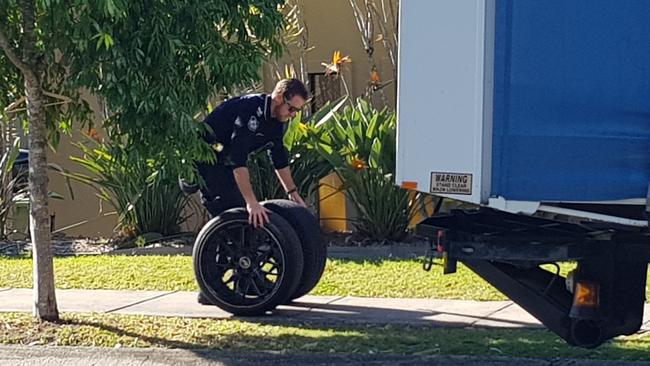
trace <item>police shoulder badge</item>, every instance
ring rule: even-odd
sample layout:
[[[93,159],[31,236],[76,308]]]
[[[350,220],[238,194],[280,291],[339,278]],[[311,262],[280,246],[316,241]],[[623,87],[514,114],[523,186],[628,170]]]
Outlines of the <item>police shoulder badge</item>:
[[[217,152],[221,152],[224,148],[223,144],[217,142],[211,145],[213,150]]]
[[[259,122],[257,118],[255,116],[251,116],[249,120],[247,125],[249,130],[253,132],[255,132],[259,126]]]

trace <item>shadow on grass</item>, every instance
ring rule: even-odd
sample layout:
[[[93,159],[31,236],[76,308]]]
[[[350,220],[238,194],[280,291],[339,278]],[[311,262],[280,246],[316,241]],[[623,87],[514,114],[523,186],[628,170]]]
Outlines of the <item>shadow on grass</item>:
[[[205,349],[233,352],[278,351],[293,354],[315,353],[316,355],[325,353],[338,354],[384,354],[388,356],[444,356],[457,355],[489,357],[520,357],[544,359],[573,358],[594,359],[647,360],[650,356],[650,339],[644,340],[645,349],[628,349],[627,341],[615,340],[595,350],[588,350],[570,347],[546,330],[461,329],[435,328],[420,326],[376,326],[346,325],[331,326],[310,322],[288,326],[282,331],[265,330],[261,334],[250,334],[244,326],[240,332],[220,335],[218,327],[198,334],[195,327],[186,330],[193,333],[186,341],[151,335],[143,331],[126,329],[120,325],[110,324],[110,318],[106,322],[78,319],[64,321],[67,325],[88,326],[120,336],[142,340],[155,347],[188,349],[200,357],[208,359],[222,356],[205,353]],[[152,320],[145,320],[142,325],[146,329]],[[257,325],[266,323],[258,320]],[[310,331],[316,333],[306,335]]]
[[[327,303],[323,304],[301,301],[294,301],[287,306],[277,309],[272,313],[278,317],[263,317],[241,318],[247,321],[277,322],[316,321],[325,324],[339,324],[344,323],[364,325],[371,324],[379,326],[388,325],[410,325],[459,328],[474,327],[482,327],[476,324],[481,321],[487,321],[498,322],[503,327],[541,328],[540,324],[510,319],[496,317],[495,314],[515,305],[508,303],[496,303],[494,308],[481,314],[470,314],[460,311],[446,311],[436,310],[434,304],[430,309],[414,310],[398,309],[387,307],[391,303],[383,304],[384,307],[376,306],[370,307],[355,305],[347,305]]]
[[[0,247],[0,260],[23,260],[30,259],[33,257],[29,254],[27,253],[22,253],[14,255],[12,254],[6,254],[2,253],[2,250],[7,248]]]
[[[177,348],[190,349],[200,347],[200,345],[176,340],[147,335],[140,332],[132,331],[112,325],[97,321],[73,319],[62,319],[57,322],[51,324],[77,326],[86,326],[109,332],[121,337],[130,337],[144,341],[154,346],[168,348]]]

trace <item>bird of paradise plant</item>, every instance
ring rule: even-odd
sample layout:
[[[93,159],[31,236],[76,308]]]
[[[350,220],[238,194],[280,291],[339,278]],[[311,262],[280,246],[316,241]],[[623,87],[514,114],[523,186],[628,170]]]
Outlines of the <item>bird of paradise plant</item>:
[[[347,83],[341,73],[344,65],[353,62],[349,55],[343,57],[342,54],[339,50],[335,50],[333,54],[331,63],[321,63],[325,68],[325,75],[340,78],[341,82],[343,85],[347,96],[351,95]]]
[[[407,232],[408,224],[420,207],[420,200],[417,196],[410,196],[408,192],[396,186],[394,180],[395,163],[396,117],[394,112],[387,109],[375,110],[366,100],[358,99],[356,103],[348,107],[341,113],[335,113],[326,134],[321,134],[318,140],[312,143],[337,173],[343,182],[346,194],[357,210],[358,216],[354,221],[354,226],[359,233],[372,239],[379,240],[397,241],[403,239]]]

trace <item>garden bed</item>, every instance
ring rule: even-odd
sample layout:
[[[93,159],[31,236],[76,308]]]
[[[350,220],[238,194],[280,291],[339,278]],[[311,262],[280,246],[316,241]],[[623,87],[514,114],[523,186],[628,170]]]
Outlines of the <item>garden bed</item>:
[[[114,250],[114,245],[110,244],[107,239],[92,238],[54,237],[52,240],[52,248],[55,256],[66,256],[82,254],[104,254]],[[32,251],[32,245],[30,241],[26,240],[15,240],[11,241],[0,241],[0,255],[9,256],[16,256],[23,255]]]
[[[60,257],[64,256],[85,255],[115,254],[132,255],[190,255],[195,235],[190,233],[150,242],[143,245],[138,245],[133,242],[126,246],[124,242],[103,238],[75,237],[56,235],[52,238],[52,246],[54,255]],[[427,244],[424,240],[414,237],[409,237],[403,241],[398,242],[380,241],[374,241],[350,232],[332,232],[323,234],[324,239],[330,249],[334,252],[349,251],[353,248],[367,248],[362,252],[375,253],[389,253],[385,256],[390,257],[392,252],[403,252],[422,253]],[[23,255],[31,252],[32,248],[31,242],[27,240],[6,240],[0,242],[0,255],[12,257]]]

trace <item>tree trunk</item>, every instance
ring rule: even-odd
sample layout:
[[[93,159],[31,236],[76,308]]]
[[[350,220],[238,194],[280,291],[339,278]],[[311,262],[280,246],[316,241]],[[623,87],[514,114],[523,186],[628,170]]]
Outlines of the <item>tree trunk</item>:
[[[22,58],[18,55],[0,23],[0,47],[8,58],[21,72],[24,78],[27,101],[27,110],[29,125],[29,177],[30,203],[30,228],[33,252],[34,304],[33,313],[39,320],[54,321],[59,319],[55,293],[48,201],[47,136],[46,117],[44,107],[44,95],[40,78],[41,72],[44,68],[36,46],[36,9],[34,0],[21,0],[20,5],[22,20]]]
[[[0,170],[0,240],[5,239],[6,231],[5,225],[6,221],[3,210],[7,207],[6,201],[10,195],[7,191],[7,176]],[[5,121],[5,116],[0,113],[0,160],[6,152],[6,146],[9,146],[6,136],[7,127]],[[1,162],[0,163],[0,169],[6,169]]]
[[[43,106],[43,92],[38,81],[25,77],[28,104],[29,134],[29,179],[30,201],[30,229],[33,252],[34,306],[34,315],[42,320],[54,321],[59,319],[55,293],[53,262],[51,246],[50,222],[48,206],[48,197],[47,142],[47,130]]]
[[[44,108],[44,96],[39,75],[39,63],[36,45],[35,27],[36,19],[35,5],[33,0],[22,0],[21,5],[23,20],[23,60],[29,69],[23,71],[27,101],[27,110],[29,125],[29,180],[30,202],[30,229],[33,253],[34,306],[33,311],[34,315],[41,320],[54,321],[59,319],[55,292],[50,223],[48,204],[47,133],[46,118]]]

